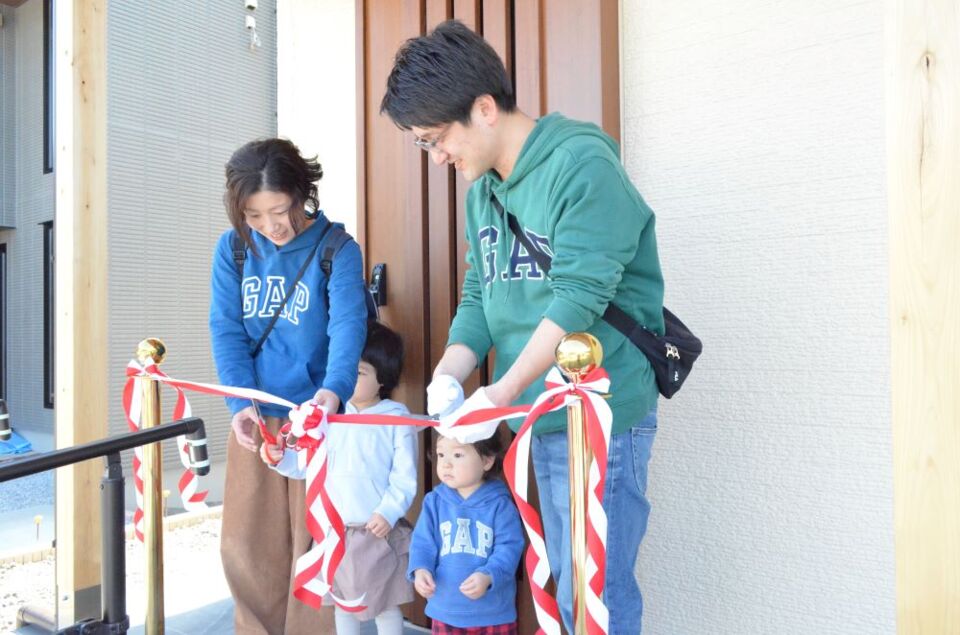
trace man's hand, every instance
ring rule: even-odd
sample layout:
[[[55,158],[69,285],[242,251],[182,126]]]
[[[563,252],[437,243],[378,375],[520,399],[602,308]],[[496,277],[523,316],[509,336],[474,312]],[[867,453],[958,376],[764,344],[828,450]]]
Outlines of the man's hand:
[[[451,375],[440,374],[435,376],[426,389],[427,397],[427,413],[431,416],[435,415],[444,416],[451,413],[464,403],[464,391],[459,381]]]
[[[312,400],[315,403],[319,406],[326,408],[328,414],[336,414],[339,410],[341,401],[338,396],[332,391],[325,388],[320,388],[315,394]]]
[[[231,423],[231,427],[240,446],[252,452],[257,452],[260,444],[258,442],[259,432],[255,437],[254,432],[257,428],[258,417],[256,410],[252,405],[238,412],[233,417]]]
[[[443,436],[455,439],[458,443],[467,444],[489,438],[495,433],[500,421],[495,420],[484,423],[456,426],[452,425],[464,415],[477,410],[488,409],[496,407],[487,396],[485,387],[480,387],[457,409],[449,415],[441,418],[437,431]]]
[[[373,512],[365,527],[369,531],[378,538],[385,538],[392,528],[391,524],[381,515],[379,513]]]
[[[436,587],[432,574],[428,571],[424,569],[417,569],[414,573],[414,586],[417,592],[423,597],[428,599],[434,595]]]
[[[480,572],[476,572],[463,581],[458,589],[467,597],[474,600],[483,597],[490,586],[492,582],[491,576]]]

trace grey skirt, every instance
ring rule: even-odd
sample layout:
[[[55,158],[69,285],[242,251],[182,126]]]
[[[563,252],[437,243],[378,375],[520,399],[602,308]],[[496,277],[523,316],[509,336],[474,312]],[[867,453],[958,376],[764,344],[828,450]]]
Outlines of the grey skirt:
[[[352,615],[362,621],[373,619],[385,609],[410,602],[414,599],[413,587],[406,577],[412,532],[412,527],[406,519],[401,518],[391,530],[385,539],[376,537],[362,526],[347,526],[345,536],[345,553],[337,571],[333,586],[334,594],[343,599],[354,599],[365,593],[364,602],[367,608],[363,611]],[[323,599],[323,605],[333,605],[332,599],[328,596]]]

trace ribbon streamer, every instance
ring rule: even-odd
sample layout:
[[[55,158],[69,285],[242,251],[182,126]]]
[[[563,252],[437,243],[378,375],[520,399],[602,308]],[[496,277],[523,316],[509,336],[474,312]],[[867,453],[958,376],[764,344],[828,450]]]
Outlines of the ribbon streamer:
[[[567,383],[556,367],[547,374],[546,389],[531,406],[480,409],[467,413],[454,422],[430,420],[393,415],[331,414],[310,401],[300,405],[260,390],[178,380],[163,374],[155,364],[142,365],[132,360],[127,367],[128,381],[123,394],[124,407],[131,430],[139,429],[140,391],[134,389],[134,377],[146,376],[176,388],[178,396],[173,419],[189,416],[190,409],[183,390],[191,390],[205,394],[248,399],[290,408],[289,422],[280,433],[295,438],[294,448],[306,455],[306,523],[315,544],[296,561],[293,595],[311,607],[318,608],[327,593],[344,611],[357,612],[364,610],[363,598],[345,599],[333,595],[333,580],[345,552],[344,523],[328,496],[325,485],[328,467],[326,437],[329,424],[384,425],[407,425],[445,429],[521,417],[525,418],[504,459],[505,475],[530,541],[524,559],[539,625],[538,634],[561,635],[558,604],[545,588],[551,574],[541,518],[529,499],[529,461],[533,426],[543,414],[565,408],[575,398],[583,402],[587,435],[594,454],[588,477],[587,516],[587,635],[605,635],[608,631],[609,613],[601,598],[605,583],[607,518],[602,508],[609,442],[612,428],[612,412],[601,394],[609,392],[610,380],[604,369],[597,368],[578,383]],[[202,505],[207,492],[197,492],[196,477],[187,469],[179,485],[185,505]],[[134,520],[137,537],[142,541],[142,482],[138,449],[133,462],[138,502]],[[261,422],[261,432],[266,442],[278,443]],[[177,441],[185,466],[185,438]]]

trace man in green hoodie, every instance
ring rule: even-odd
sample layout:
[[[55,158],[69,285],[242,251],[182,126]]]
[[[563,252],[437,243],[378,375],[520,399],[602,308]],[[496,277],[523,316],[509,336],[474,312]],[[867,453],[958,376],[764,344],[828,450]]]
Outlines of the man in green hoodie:
[[[604,365],[612,380],[613,433],[610,444],[604,507],[608,518],[607,571],[604,599],[609,611],[609,633],[634,633],[640,630],[642,600],[634,574],[635,559],[648,522],[649,504],[645,496],[648,462],[655,433],[658,389],[648,360],[629,340],[600,318],[612,300],[649,330],[663,334],[663,283],[656,245],[653,214],[631,183],[620,162],[617,144],[596,126],[553,114],[534,120],[516,108],[512,86],[501,59],[483,39],[459,22],[447,21],[426,36],[408,40],[397,53],[381,108],[400,128],[414,132],[416,145],[428,152],[435,164],[451,164],[473,183],[467,196],[468,269],[447,346],[428,388],[428,413],[444,415],[492,405],[529,404],[544,390],[543,377],[555,361],[554,350],[565,333],[587,330],[603,343]],[[534,431],[532,450],[551,569],[558,586],[558,600],[567,630],[572,632],[572,608],[568,465],[564,412],[556,412],[541,419]],[[496,351],[495,382],[479,390],[464,403],[461,384],[493,347]],[[530,245],[553,260],[548,274],[515,236],[501,207],[516,218]]]

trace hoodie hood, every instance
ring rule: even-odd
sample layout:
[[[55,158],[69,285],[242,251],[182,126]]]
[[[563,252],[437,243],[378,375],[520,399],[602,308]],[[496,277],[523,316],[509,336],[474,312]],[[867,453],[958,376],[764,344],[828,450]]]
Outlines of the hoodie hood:
[[[542,163],[550,158],[554,150],[571,140],[581,136],[583,141],[593,138],[607,146],[615,155],[619,157],[619,147],[615,141],[595,124],[568,119],[559,113],[552,113],[537,120],[534,128],[525,141],[513,170],[504,182],[494,170],[489,171],[484,177],[490,187],[500,198],[532,172]]]
[[[460,507],[480,509],[488,507],[497,499],[503,497],[510,498],[509,490],[501,480],[487,480],[465,500],[455,489],[442,484],[433,489],[444,503]]]
[[[365,415],[370,414],[396,415],[400,416],[408,414],[409,412],[405,405],[390,399],[383,399],[375,405],[360,411],[349,401],[345,407],[345,412],[349,414],[356,414],[361,413]]]
[[[312,224],[287,243],[278,247],[266,237],[256,231],[251,230],[250,234],[259,254],[263,257],[267,254],[281,253],[290,253],[312,248],[330,223],[321,210]]]

